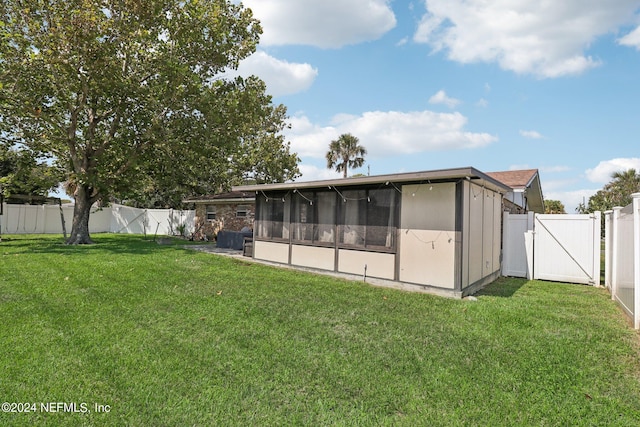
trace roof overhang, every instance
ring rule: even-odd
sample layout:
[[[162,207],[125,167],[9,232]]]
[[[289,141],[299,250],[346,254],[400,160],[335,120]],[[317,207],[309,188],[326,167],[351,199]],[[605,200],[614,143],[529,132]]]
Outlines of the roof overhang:
[[[525,191],[525,195],[527,202],[529,206],[529,210],[538,213],[544,213],[544,201],[539,174],[537,172],[526,187]]]
[[[503,194],[511,190],[508,186],[478,170],[471,167],[427,171],[370,176],[314,181],[268,184],[246,185],[233,187],[233,191],[255,192],[262,191],[284,191],[332,187],[361,186],[389,183],[402,184],[449,182],[465,179]]]
[[[212,195],[206,195],[184,199],[183,198],[183,203],[208,204],[229,204],[248,203],[252,203],[256,200],[253,192],[232,191],[232,192],[221,193]]]
[[[223,198],[225,199],[217,198],[204,198],[184,199],[183,203],[208,204],[227,204],[234,203],[232,204],[245,203],[252,203],[255,201],[255,197],[246,197],[244,198]]]

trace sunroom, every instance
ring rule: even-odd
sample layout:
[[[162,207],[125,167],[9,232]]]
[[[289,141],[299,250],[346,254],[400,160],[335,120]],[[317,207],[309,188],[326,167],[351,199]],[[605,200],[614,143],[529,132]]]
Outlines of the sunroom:
[[[253,257],[258,260],[318,271],[344,274],[377,284],[438,293],[459,297],[469,294],[495,279],[500,272],[500,231],[502,214],[502,195],[510,188],[473,167],[322,181],[258,185],[235,187],[234,191],[256,192],[256,214],[254,228]]]

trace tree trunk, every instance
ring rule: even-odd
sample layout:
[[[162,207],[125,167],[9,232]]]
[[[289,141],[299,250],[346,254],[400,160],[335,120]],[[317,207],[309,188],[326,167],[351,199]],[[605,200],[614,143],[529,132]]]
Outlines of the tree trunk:
[[[89,234],[89,219],[91,207],[95,199],[91,196],[91,190],[85,186],[79,185],[74,195],[75,202],[71,233],[67,243],[71,245],[86,244],[93,244]]]

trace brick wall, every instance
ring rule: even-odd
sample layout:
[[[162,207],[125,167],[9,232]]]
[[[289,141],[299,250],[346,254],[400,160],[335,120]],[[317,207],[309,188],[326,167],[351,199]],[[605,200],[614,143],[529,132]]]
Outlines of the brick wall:
[[[196,228],[195,239],[212,241],[220,230],[240,231],[246,226],[252,229],[255,216],[255,203],[247,202],[238,202],[240,203],[218,204],[208,204],[200,203],[196,204]],[[207,220],[207,206],[216,206],[216,220]],[[247,207],[247,215],[244,217],[237,217],[238,206]]]

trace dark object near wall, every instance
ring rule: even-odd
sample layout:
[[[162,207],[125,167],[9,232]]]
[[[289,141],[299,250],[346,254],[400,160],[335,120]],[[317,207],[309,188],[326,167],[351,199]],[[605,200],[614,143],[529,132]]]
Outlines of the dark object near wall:
[[[244,237],[253,237],[253,231],[246,232],[242,232],[222,230],[218,233],[216,243],[216,247],[221,248],[226,248],[238,250],[243,250],[244,242]]]

